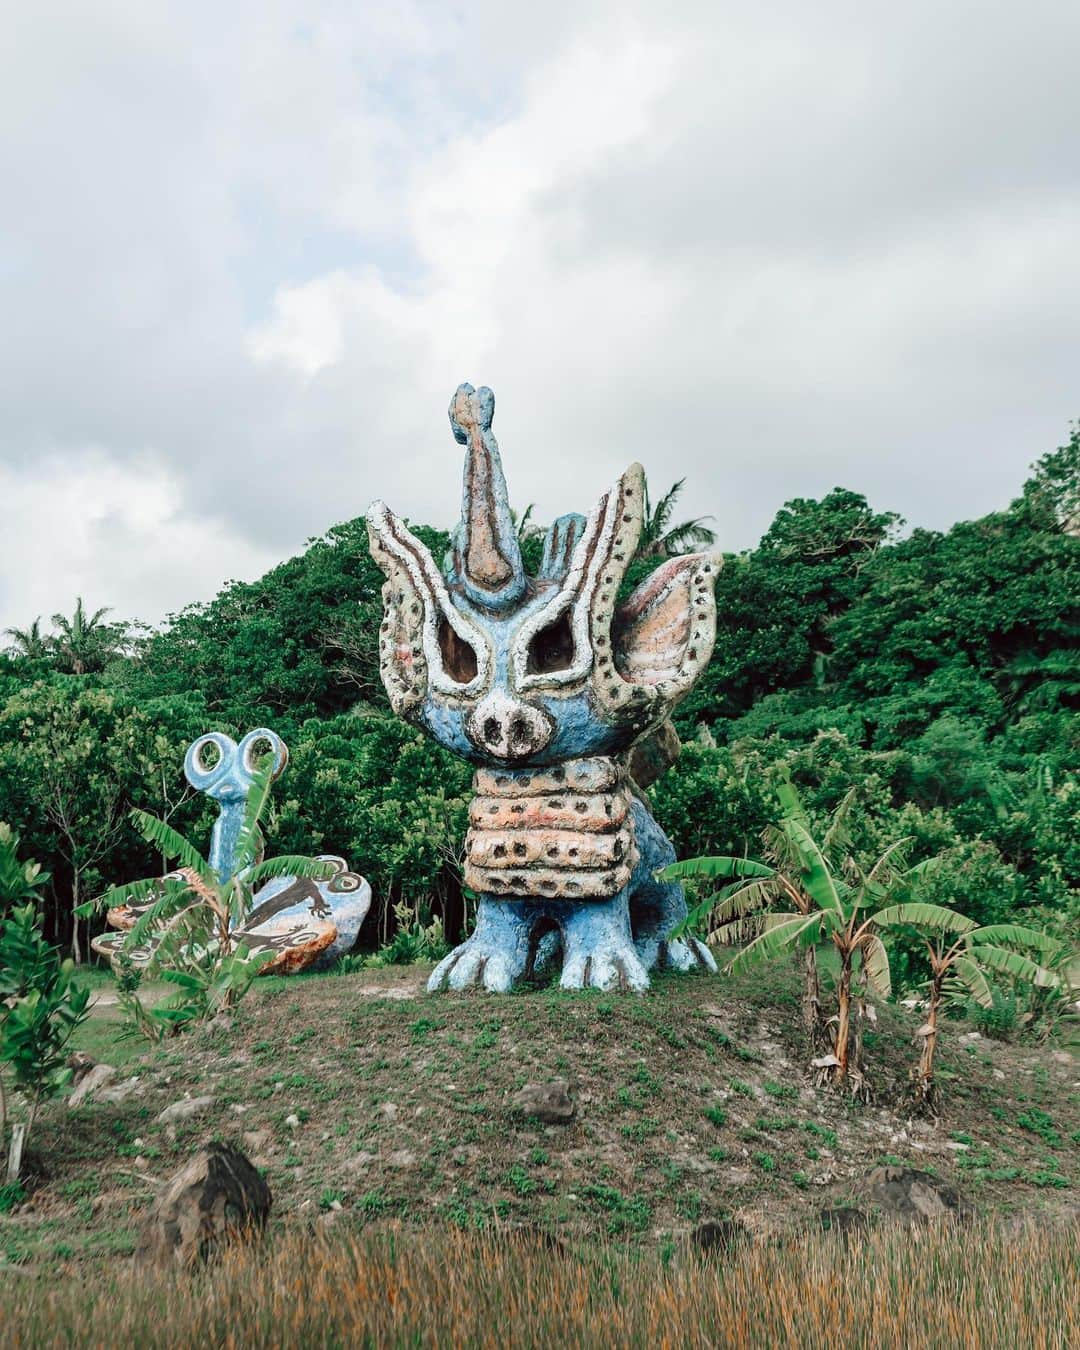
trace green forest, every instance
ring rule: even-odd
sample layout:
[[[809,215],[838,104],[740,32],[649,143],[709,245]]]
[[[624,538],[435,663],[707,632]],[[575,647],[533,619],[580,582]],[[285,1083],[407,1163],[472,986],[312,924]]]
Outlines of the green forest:
[[[934,882],[939,898],[983,924],[1014,916],[1075,940],[1080,907],[1080,427],[1064,446],[1039,458],[1008,508],[941,532],[914,528],[847,488],[784,503],[755,549],[727,557],[717,579],[718,633],[712,664],[674,719],[684,745],[680,762],[649,789],[655,813],[681,855],[757,853],[763,828],[776,816],[775,786],[793,781],[814,818],[825,820],[854,785],[856,848],[870,854],[896,838],[909,837],[911,858],[945,855]],[[0,668],[0,816],[21,834],[24,853],[47,868],[47,935],[85,960],[90,933],[72,910],[109,887],[162,868],[128,821],[132,806],[148,810],[197,840],[209,835],[214,806],[186,789],[181,764],[187,743],[211,728],[238,736],[261,724],[277,730],[292,752],[267,831],[276,852],[339,852],[370,879],[376,896],[360,944],[375,949],[399,923],[441,920],[453,938],[468,919],[459,866],[472,771],[391,714],[377,672],[382,576],[369,556],[363,518],[343,522],[253,583],[231,582],[210,602],[192,605],[150,630],[102,608],[110,597],[73,598],[72,612],[8,631]],[[632,585],[695,532],[670,523],[677,497],[670,493],[654,508],[627,583]],[[428,526],[417,531],[439,557],[449,537]],[[519,527],[526,551],[540,547],[528,515]]]

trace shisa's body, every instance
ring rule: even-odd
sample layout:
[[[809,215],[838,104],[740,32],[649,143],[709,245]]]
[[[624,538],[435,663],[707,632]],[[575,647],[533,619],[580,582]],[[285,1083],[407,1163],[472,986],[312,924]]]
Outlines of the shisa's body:
[[[442,574],[425,546],[379,501],[367,515],[372,552],[387,577],[380,645],[382,678],[395,711],[426,729],[440,744],[478,765],[466,847],[465,884],[480,896],[474,933],[435,969],[429,987],[504,989],[561,951],[563,986],[646,989],[652,966],[716,968],[707,949],[694,939],[669,937],[687,911],[681,887],[654,879],[675,854],[626,769],[632,744],[656,729],[706,666],[715,637],[714,555],[691,555],[667,561],[617,610],[616,593],[636,548],[642,524],[644,481],[640,465],[631,466],[588,517],[563,515],[548,529],[539,575],[526,577],[491,423],[495,404],[491,390],[462,385],[451,400],[450,417],[456,439],[467,446],[462,517]]]

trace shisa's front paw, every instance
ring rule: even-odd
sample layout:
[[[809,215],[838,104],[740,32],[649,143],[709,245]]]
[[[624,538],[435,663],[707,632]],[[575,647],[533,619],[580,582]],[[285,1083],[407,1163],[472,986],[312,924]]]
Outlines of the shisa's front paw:
[[[507,992],[515,981],[523,972],[523,967],[504,952],[485,943],[470,939],[458,947],[438,964],[429,979],[427,987],[429,992],[436,992],[444,988],[459,990],[474,986],[493,992]]]
[[[664,945],[664,958],[661,963],[681,972],[685,972],[695,968],[702,968],[712,973],[718,972],[715,960],[705,944],[695,938],[689,936],[684,939],[669,940]]]
[[[579,951],[567,957],[560,982],[561,987],[567,989],[594,988],[602,990],[621,989],[642,992],[649,988],[649,977],[631,941],[616,944],[603,944],[590,951]]]

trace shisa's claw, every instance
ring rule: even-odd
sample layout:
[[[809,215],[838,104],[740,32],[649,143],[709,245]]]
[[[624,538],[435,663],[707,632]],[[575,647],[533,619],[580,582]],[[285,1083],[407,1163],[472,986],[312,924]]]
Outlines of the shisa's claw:
[[[684,972],[700,967],[713,973],[718,970],[715,960],[705,944],[692,936],[682,940],[678,939],[669,941],[665,944],[665,962],[668,967]]]
[[[437,965],[429,978],[427,988],[429,992],[438,992],[444,988],[459,991],[474,985],[490,992],[507,992],[524,970],[524,962],[519,965],[509,959],[504,951],[471,938],[453,951]]]
[[[598,948],[588,953],[579,953],[566,961],[559,985],[565,989],[595,988],[601,990],[621,989],[643,992],[649,988],[649,979],[632,943],[627,943]]]

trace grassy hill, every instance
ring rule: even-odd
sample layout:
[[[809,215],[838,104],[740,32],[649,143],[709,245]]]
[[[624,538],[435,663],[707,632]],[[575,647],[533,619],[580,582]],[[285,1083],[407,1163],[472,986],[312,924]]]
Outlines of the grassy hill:
[[[944,1103],[940,1120],[909,1119],[902,1104],[916,1021],[905,1009],[883,1006],[866,1038],[875,1103],[866,1105],[806,1084],[794,976],[782,965],[762,977],[661,977],[647,997],[538,990],[507,996],[426,996],[419,967],[260,981],[233,1018],[155,1047],[118,1038],[118,1011],[106,994],[79,1038],[94,1057],[116,1065],[128,1096],[121,1102],[49,1106],[36,1130],[28,1200],[0,1218],[0,1259],[31,1269],[85,1274],[129,1251],[156,1184],[210,1137],[238,1143],[265,1171],[274,1196],[273,1223],[280,1230],[539,1231],[570,1243],[612,1238],[669,1256],[698,1223],[731,1217],[761,1240],[815,1227],[823,1206],[865,1207],[863,1179],[877,1164],[901,1163],[935,1173],[961,1190],[983,1215],[1000,1218],[1074,1219],[1080,1211],[1080,1061],[1067,1051],[1001,1043],[949,1023],[940,1055]],[[567,1078],[578,1110],[571,1124],[544,1126],[514,1114],[511,1098],[524,1083]],[[156,1123],[159,1112],[187,1096],[213,1098],[204,1111],[175,1125]]]

